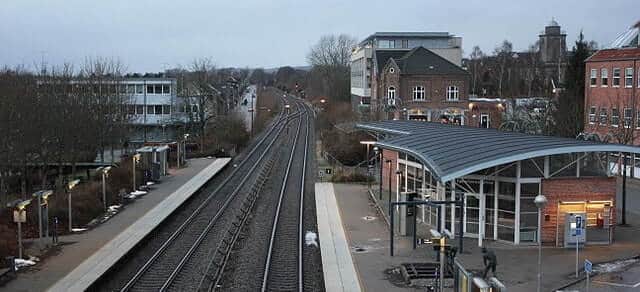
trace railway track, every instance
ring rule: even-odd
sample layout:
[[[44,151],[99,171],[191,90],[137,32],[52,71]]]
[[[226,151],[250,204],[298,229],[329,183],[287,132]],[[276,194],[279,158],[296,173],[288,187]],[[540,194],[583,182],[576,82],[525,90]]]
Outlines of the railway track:
[[[284,178],[274,218],[264,270],[261,291],[304,291],[303,270],[303,219],[305,183],[309,143],[310,126],[308,113],[299,119],[305,119],[303,133],[300,133],[301,127],[299,127]],[[291,169],[294,162],[302,170],[292,175]],[[308,111],[303,104],[303,111]],[[298,144],[298,138],[303,136]]]
[[[283,110],[274,124],[240,164],[233,171],[178,228],[127,282],[120,290],[125,291],[139,291],[194,290],[198,289],[198,284],[205,275],[202,271],[206,271],[205,267],[211,262],[205,257],[220,244],[224,237],[218,234],[231,224],[237,224],[237,215],[226,211],[230,210],[246,209],[251,204],[250,195],[245,194],[243,187],[255,173],[258,167],[263,164],[265,158],[281,134],[287,123],[301,114],[297,112],[285,115]],[[248,193],[258,193],[254,188]],[[257,180],[253,185],[261,183]]]

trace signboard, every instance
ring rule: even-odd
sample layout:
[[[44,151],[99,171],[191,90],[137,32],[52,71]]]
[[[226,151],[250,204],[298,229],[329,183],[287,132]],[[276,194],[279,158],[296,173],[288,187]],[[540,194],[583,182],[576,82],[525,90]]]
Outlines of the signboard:
[[[25,223],[26,221],[26,210],[14,210],[13,215],[13,219],[15,223]]]
[[[584,265],[584,269],[586,273],[591,273],[592,271],[592,264],[589,260],[585,260]]]

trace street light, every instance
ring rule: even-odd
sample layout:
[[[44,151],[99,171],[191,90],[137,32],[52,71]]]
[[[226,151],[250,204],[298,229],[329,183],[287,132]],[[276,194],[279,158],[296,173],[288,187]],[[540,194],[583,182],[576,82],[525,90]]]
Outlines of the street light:
[[[23,257],[22,231],[21,225],[26,222],[26,208],[30,203],[32,199],[26,200],[17,200],[7,205],[14,208],[13,216],[14,221],[17,225],[18,231],[18,250],[19,254],[18,257],[21,258]]]
[[[545,207],[547,203],[547,199],[544,195],[540,194],[535,197],[534,202],[538,209],[538,272],[537,291],[540,292],[541,290],[541,283],[542,279],[541,270],[541,253],[542,251],[541,246],[542,242],[541,238],[542,230],[541,231],[542,225],[542,211]]]
[[[390,209],[391,205],[391,200],[392,190],[391,192],[392,184],[392,170],[391,166],[392,160],[389,159],[385,161],[388,165],[389,173],[388,194],[388,206]],[[389,211],[390,213],[390,210]]]
[[[379,179],[380,179],[379,184],[379,189],[378,198],[381,199],[382,187],[382,157],[380,156],[380,160],[379,168],[380,166]],[[381,156],[381,152],[378,146],[374,146],[373,150],[374,150],[375,155],[376,159],[374,161],[376,166],[378,166],[378,159],[380,154]]]
[[[107,211],[106,192],[106,179],[108,176],[109,171],[113,168],[110,166],[106,166],[108,167],[101,167],[96,170],[102,173],[102,197],[103,205],[105,212]]]
[[[38,208],[38,216],[39,238],[43,238],[43,218],[42,209],[45,205],[47,207],[46,212],[47,213],[48,213],[48,198],[52,193],[53,195],[53,191],[49,190],[41,190],[32,194],[32,197],[36,197],[37,198]],[[49,214],[45,214],[46,220],[47,231],[45,237],[48,236],[48,215]]]
[[[255,109],[252,108],[248,109],[248,111],[251,115],[250,133],[250,137],[253,137],[254,127],[254,110]],[[253,104],[253,99],[252,102]],[[252,106],[253,108],[253,105]]]
[[[133,179],[132,184],[133,190],[131,191],[135,192],[137,187],[136,184],[136,166],[137,162],[139,162],[141,155],[142,154],[138,153],[132,156],[132,177]],[[179,144],[178,142],[178,146],[179,148]]]
[[[81,181],[77,179],[68,183],[67,187],[68,199],[68,215],[69,231],[71,232],[73,231],[72,224],[72,189]]]

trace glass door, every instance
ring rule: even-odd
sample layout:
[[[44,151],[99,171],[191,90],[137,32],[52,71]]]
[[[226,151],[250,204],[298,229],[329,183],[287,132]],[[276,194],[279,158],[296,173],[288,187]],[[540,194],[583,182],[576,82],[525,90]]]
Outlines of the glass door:
[[[463,218],[464,222],[464,232],[465,236],[474,237],[478,237],[479,232],[480,218],[480,198],[478,194],[472,193],[464,193],[464,214]]]

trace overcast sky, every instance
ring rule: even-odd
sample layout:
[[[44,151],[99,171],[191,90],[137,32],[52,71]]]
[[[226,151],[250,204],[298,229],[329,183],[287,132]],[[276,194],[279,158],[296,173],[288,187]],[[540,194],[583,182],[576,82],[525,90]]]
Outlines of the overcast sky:
[[[464,56],[468,55],[474,45],[479,45],[484,52],[491,52],[504,38],[513,42],[515,50],[524,50],[534,41],[553,16],[566,32],[568,44],[572,44],[581,28],[587,39],[606,45],[618,34],[640,19],[640,0],[563,0],[509,1],[479,0],[454,1],[448,0],[379,1],[375,0],[212,0],[207,1],[127,0],[39,0],[3,0],[0,9],[0,65],[34,64],[43,58],[56,65],[65,62],[80,63],[87,57],[117,57],[133,72],[158,71],[189,62],[198,57],[211,57],[218,66],[278,67],[284,65],[305,65],[307,51],[322,35],[344,33],[355,37],[359,40],[376,31],[447,31],[463,37]]]

